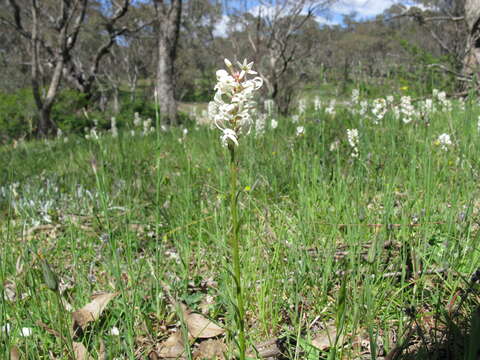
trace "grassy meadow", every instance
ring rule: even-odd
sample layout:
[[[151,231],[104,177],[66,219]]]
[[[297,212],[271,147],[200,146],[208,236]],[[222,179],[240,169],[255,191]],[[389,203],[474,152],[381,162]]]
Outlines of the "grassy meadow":
[[[408,123],[392,109],[403,101],[397,96],[380,119],[371,100],[363,114],[358,103],[314,105],[312,98],[291,118],[269,115],[238,146],[241,259],[246,309],[246,329],[251,358],[290,359],[476,359],[480,326],[478,282],[480,205],[479,177],[480,163],[479,105],[470,101],[445,103],[433,97],[434,110],[422,111],[420,101],[412,103],[415,111]],[[230,230],[228,152],[220,143],[218,130],[202,124],[164,130],[158,126],[149,134],[131,133],[132,129],[119,129],[118,137],[105,132],[88,139],[75,134],[45,141],[22,142],[0,148],[0,283],[4,290],[0,300],[0,359],[79,359],[84,349],[93,359],[231,359],[235,351],[231,265],[227,239]],[[92,319],[83,321],[80,331],[72,331],[72,312],[86,306],[99,291],[111,294]],[[193,319],[213,329],[208,336],[192,336]],[[358,129],[358,144],[351,146],[346,129]],[[439,135],[448,133],[450,142],[439,139]],[[272,128],[273,116],[279,127]]]

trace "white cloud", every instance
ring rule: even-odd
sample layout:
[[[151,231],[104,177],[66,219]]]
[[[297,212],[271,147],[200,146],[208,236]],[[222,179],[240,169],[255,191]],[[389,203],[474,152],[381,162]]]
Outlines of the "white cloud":
[[[325,17],[321,16],[316,16],[315,18],[316,22],[320,25],[335,25],[339,23]]]
[[[425,10],[429,8],[421,4],[416,4],[411,0],[401,0],[403,1],[395,0],[340,0],[333,5],[331,11],[338,14],[345,15],[355,12],[359,18],[366,18],[374,16],[380,14],[395,4],[401,4],[408,8],[415,6],[423,10]]]
[[[227,37],[232,30],[237,31],[242,31],[242,25],[240,24],[232,25],[230,22],[230,18],[229,16],[224,14],[220,20],[220,21],[216,23],[213,31],[213,35],[217,37]]]
[[[398,3],[398,1],[392,0],[341,0],[333,5],[331,10],[336,13],[343,14],[349,14],[353,12],[357,13],[360,18],[374,16],[381,13],[385,10],[392,6],[393,4]]]
[[[227,37],[228,33],[227,31],[228,27],[229,17],[228,15],[223,15],[219,22],[216,23],[213,31],[213,35],[217,37]]]

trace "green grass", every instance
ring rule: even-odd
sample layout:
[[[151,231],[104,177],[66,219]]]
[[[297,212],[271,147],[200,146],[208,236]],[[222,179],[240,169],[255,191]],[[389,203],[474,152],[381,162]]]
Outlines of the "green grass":
[[[370,358],[390,352],[415,319],[424,331],[416,329],[410,340],[418,345],[404,350],[404,358],[442,358],[441,343],[446,343],[445,328],[463,335],[467,350],[470,317],[479,301],[475,288],[452,301],[457,291],[469,289],[470,275],[479,267],[478,226],[480,219],[479,183],[480,135],[477,130],[479,108],[467,106],[467,110],[433,114],[427,127],[421,119],[405,125],[389,115],[378,126],[338,108],[335,118],[311,112],[300,123],[306,127],[305,136],[295,137],[295,126],[289,119],[280,119],[278,129],[269,129],[263,137],[249,136],[241,140],[239,183],[244,190],[239,199],[243,225],[240,230],[242,274],[246,300],[248,338],[253,344],[276,336],[286,341],[285,352],[288,359],[359,358],[363,349],[354,344],[358,335],[370,342]],[[102,291],[119,292],[82,340],[94,357],[103,341],[109,358],[147,358],[149,346],[161,342],[180,321],[172,298],[198,311],[208,295],[215,300],[208,307],[208,317],[234,332],[227,240],[229,231],[228,152],[219,144],[217,130],[191,128],[183,142],[181,128],[146,136],[102,137],[98,142],[71,137],[68,143],[57,141],[26,143],[0,148],[0,257],[0,284],[15,283],[17,298],[13,301],[0,297],[0,325],[11,324],[10,335],[0,331],[0,358],[7,358],[13,344],[29,359],[68,358],[61,340],[37,325],[39,320],[53,329],[64,329],[71,316],[65,311],[59,311],[55,295],[44,283],[39,253],[68,287],[62,296],[75,310],[86,304],[94,292]],[[333,324],[346,336],[344,345],[321,353],[308,345],[326,324]],[[352,159],[346,137],[346,128],[360,129],[359,159]],[[446,152],[434,143],[440,133],[450,133],[455,144]],[[36,224],[58,224],[56,229],[27,234]],[[429,332],[426,323],[427,314],[445,325]],[[21,327],[33,328],[32,336],[19,336]],[[456,358],[468,358],[468,354],[450,347]],[[339,150],[329,151],[331,142],[340,140]],[[110,336],[110,328],[119,327],[120,336]],[[455,311],[450,317],[446,309],[451,300]],[[404,310],[414,308],[414,315]]]

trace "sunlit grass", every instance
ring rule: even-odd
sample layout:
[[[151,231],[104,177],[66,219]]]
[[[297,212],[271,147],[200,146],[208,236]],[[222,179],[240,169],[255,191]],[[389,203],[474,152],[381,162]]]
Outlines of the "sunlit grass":
[[[442,317],[457,291],[469,287],[469,278],[479,265],[478,230],[480,211],[478,183],[479,135],[477,129],[478,108],[467,106],[467,110],[432,114],[428,126],[418,119],[407,125],[388,115],[378,126],[339,107],[334,118],[312,111],[296,125],[281,117],[277,130],[268,129],[263,137],[246,136],[237,156],[243,160],[239,173],[239,186],[245,189],[238,200],[245,226],[241,227],[243,278],[246,302],[246,323],[250,339],[255,342],[275,337],[294,339],[299,348],[291,347],[288,358],[305,358],[312,351],[308,344],[325,324],[343,322],[343,333],[352,341],[359,334],[376,345],[377,356],[393,348],[393,334],[400,338],[411,320],[405,309],[413,308],[420,322],[424,313]],[[54,296],[44,284],[38,256],[40,252],[69,289],[62,296],[75,310],[86,304],[94,291],[120,292],[88,335],[91,353],[95,355],[104,340],[110,358],[146,358],[149,345],[161,342],[179,319],[171,298],[199,311],[205,307],[209,317],[228,327],[234,323],[228,313],[232,297],[225,261],[228,223],[228,152],[219,145],[217,132],[202,126],[190,129],[186,138],[180,128],[145,136],[131,136],[122,131],[117,139],[107,136],[95,141],[72,137],[68,141],[28,142],[0,149],[0,239],[1,245],[0,284],[15,283],[15,299],[0,298],[0,327],[10,323],[10,334],[0,331],[0,358],[6,358],[13,344],[30,359],[50,358],[49,353],[66,356],[60,340],[37,325],[39,321],[55,329],[62,315],[69,321],[69,315],[57,313]],[[359,129],[359,158],[353,159],[346,137],[346,129]],[[450,133],[454,144],[446,152],[434,143],[441,133]],[[359,348],[339,345],[335,355],[353,359]],[[478,298],[472,293],[461,307],[466,316]],[[305,135],[297,137],[294,132],[298,125],[305,126]],[[31,231],[38,224],[52,224],[51,229]],[[24,326],[34,330],[31,336],[21,337]],[[114,325],[120,332],[119,337],[109,334]],[[340,141],[337,150],[328,150],[336,139]],[[346,298],[338,303],[343,285]],[[338,314],[342,304],[346,312]]]

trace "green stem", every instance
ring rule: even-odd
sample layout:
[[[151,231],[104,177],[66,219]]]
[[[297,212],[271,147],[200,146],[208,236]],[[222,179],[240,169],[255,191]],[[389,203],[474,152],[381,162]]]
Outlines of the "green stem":
[[[237,304],[237,324],[239,332],[238,336],[239,356],[240,360],[244,360],[246,351],[244,315],[244,302],[241,283],[240,256],[238,230],[239,232],[238,221],[237,190],[238,168],[236,163],[234,146],[232,143],[229,147],[231,157],[230,158],[230,173],[231,177],[230,190],[230,201],[232,226],[231,237],[231,246],[233,265],[233,272],[235,283],[235,292]]]

